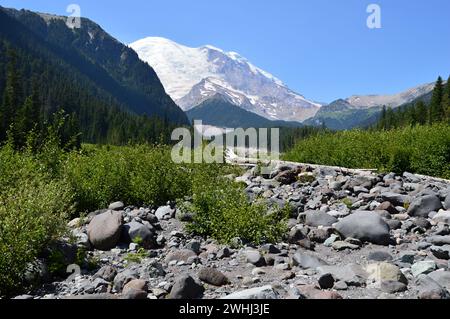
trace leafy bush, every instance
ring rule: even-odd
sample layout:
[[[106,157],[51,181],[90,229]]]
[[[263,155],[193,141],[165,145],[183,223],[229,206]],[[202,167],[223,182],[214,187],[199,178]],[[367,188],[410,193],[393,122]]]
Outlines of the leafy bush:
[[[203,236],[210,236],[223,243],[231,243],[234,238],[238,237],[243,241],[257,244],[263,242],[274,242],[280,239],[287,231],[287,226],[286,221],[289,214],[287,209],[269,211],[267,205],[260,203],[254,203],[250,202],[242,188],[236,183],[225,178],[221,178],[217,168],[211,165],[208,169],[197,173],[193,185],[193,200],[191,205],[181,208],[194,213],[194,218],[193,222],[187,225],[187,229],[195,234]]]
[[[63,181],[51,180],[47,174],[41,170],[41,166],[29,155],[15,153],[10,148],[6,147],[0,150],[0,182],[2,186],[0,192],[0,295],[5,295],[14,292],[22,283],[24,271],[29,263],[33,261],[46,246],[53,240],[61,236],[65,229],[65,216],[71,210],[72,196],[69,188]]]
[[[167,147],[159,146],[152,147],[143,145],[131,147],[98,147],[86,146],[84,152],[71,154],[67,161],[65,168],[65,176],[75,191],[78,210],[89,210],[106,207],[109,203],[119,200],[134,204],[160,205],[188,194],[191,188],[188,168],[184,166],[173,163],[170,157],[170,151]]]
[[[319,134],[300,141],[295,147],[285,154],[284,158],[287,160],[306,163],[339,166],[351,168],[365,168],[378,169],[384,172],[393,170],[399,173],[407,170],[414,173],[446,178],[450,178],[450,126],[443,124],[435,124],[431,126],[419,126],[402,128],[386,131],[369,131],[355,130],[332,133]]]

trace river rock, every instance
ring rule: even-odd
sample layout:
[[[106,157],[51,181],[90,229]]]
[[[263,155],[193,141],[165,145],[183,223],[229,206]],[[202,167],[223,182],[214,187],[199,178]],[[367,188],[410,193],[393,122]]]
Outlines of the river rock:
[[[122,235],[123,241],[127,243],[139,241],[138,244],[142,245],[143,248],[149,249],[154,248],[156,244],[155,239],[155,232],[150,230],[148,227],[138,222],[133,221],[128,223],[123,226]]]
[[[335,225],[336,230],[345,237],[350,237],[380,245],[388,245],[390,242],[390,228],[382,218],[378,214],[371,212],[359,211],[347,216]]]
[[[101,250],[108,250],[114,248],[118,242],[121,234],[122,226],[122,214],[119,212],[109,210],[107,212],[97,215],[92,219],[87,228],[88,236],[90,241],[95,248]]]
[[[324,212],[318,211],[309,211],[305,213],[305,224],[309,226],[315,227],[324,226],[331,226],[338,221],[336,218]]]
[[[434,211],[437,212],[442,208],[442,204],[439,198],[435,195],[428,195],[416,198],[411,204],[408,209],[408,215],[416,217],[428,217],[429,213]]]
[[[229,279],[220,271],[214,268],[206,267],[204,267],[199,271],[198,276],[200,280],[206,283],[216,286],[221,286],[225,285],[229,283]]]
[[[191,276],[187,275],[183,275],[176,279],[171,291],[169,295],[169,299],[197,299],[201,298],[205,290],[203,286],[196,282]]]

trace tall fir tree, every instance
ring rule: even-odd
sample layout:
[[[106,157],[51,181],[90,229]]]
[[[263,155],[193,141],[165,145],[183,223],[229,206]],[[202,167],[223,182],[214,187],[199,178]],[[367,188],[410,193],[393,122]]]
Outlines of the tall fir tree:
[[[416,123],[420,125],[424,125],[427,123],[428,117],[427,107],[423,101],[418,101],[415,105],[414,109],[415,111],[415,115]]]
[[[434,89],[433,92],[430,104],[430,115],[429,120],[430,124],[441,121],[442,120],[444,116],[444,112],[442,106],[443,90],[444,92],[443,81],[441,77],[442,76],[439,76]]]
[[[443,111],[444,115],[446,121],[450,123],[450,77],[449,77],[445,86],[441,103],[441,107]]]

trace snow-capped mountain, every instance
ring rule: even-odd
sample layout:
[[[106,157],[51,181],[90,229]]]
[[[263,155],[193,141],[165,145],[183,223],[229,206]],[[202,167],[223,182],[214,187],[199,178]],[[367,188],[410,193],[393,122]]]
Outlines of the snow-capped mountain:
[[[368,108],[381,106],[385,105],[394,108],[404,104],[412,102],[415,99],[432,91],[436,82],[420,85],[397,94],[389,95],[355,95],[348,98],[346,100],[349,104],[356,108]]]
[[[149,37],[130,44],[142,60],[149,63],[157,73],[167,92],[183,110],[188,110],[219,94],[224,96],[231,103],[252,112],[272,120],[302,121],[315,115],[320,108],[320,104],[312,102],[291,90],[279,79],[267,72],[253,65],[246,59],[235,52],[226,52],[210,45],[194,48],[181,45],[165,38]]]

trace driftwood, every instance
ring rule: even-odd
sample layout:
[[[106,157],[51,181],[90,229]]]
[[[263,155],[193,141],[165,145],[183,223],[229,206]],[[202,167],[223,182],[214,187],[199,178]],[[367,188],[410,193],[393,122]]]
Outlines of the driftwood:
[[[303,167],[310,167],[314,169],[318,168],[322,168],[331,169],[344,173],[360,175],[364,175],[375,174],[379,169],[353,169],[342,167],[301,163],[285,161],[277,160],[261,160],[254,158],[244,158],[237,156],[232,150],[228,149],[225,151],[226,157],[226,161],[227,163],[241,166],[254,167],[258,165],[266,166],[266,167],[271,165],[275,166],[280,165],[289,165]],[[412,174],[420,179],[443,183],[450,184],[450,180],[440,178],[417,174]]]

